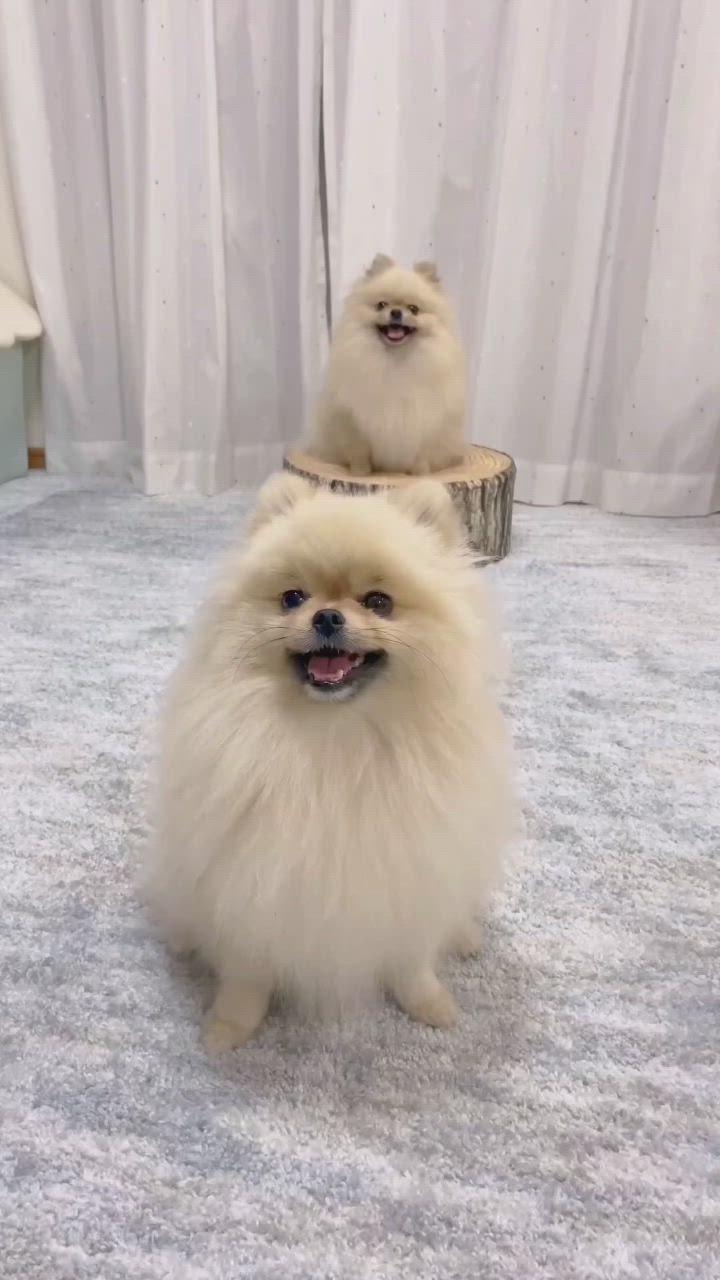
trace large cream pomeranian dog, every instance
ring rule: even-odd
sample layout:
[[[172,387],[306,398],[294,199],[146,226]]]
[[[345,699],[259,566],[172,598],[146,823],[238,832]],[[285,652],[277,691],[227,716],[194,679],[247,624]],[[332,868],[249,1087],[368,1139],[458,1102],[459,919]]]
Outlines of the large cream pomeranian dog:
[[[377,472],[401,472],[421,475],[444,469],[461,462],[464,448],[466,401],[466,364],[450,302],[432,264],[420,263],[412,270],[402,269],[386,256],[378,255],[365,275],[350,292],[332,342],[325,379],[319,400],[311,450],[321,459],[345,466],[356,476]]]
[[[293,995],[307,1011],[340,1015],[385,989],[412,1018],[440,1028],[455,1022],[456,1004],[435,969],[444,951],[470,954],[478,944],[477,920],[514,818],[505,729],[492,690],[493,639],[477,574],[466,557],[452,501],[437,482],[418,481],[392,497],[350,497],[318,492],[296,478],[279,475],[264,488],[247,547],[231,560],[198,623],[170,694],[165,716],[157,829],[149,849],[146,888],[170,943],[201,952],[220,982],[207,1024],[207,1043],[217,1049],[240,1045],[257,1031],[274,993]]]

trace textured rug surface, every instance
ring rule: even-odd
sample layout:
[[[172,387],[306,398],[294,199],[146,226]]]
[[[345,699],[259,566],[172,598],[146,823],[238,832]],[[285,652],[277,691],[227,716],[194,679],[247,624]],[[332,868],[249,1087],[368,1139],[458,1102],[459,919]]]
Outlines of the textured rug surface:
[[[0,1273],[4,1280],[234,1280],[235,1276],[280,1280],[514,1280],[636,1277],[697,1280],[720,1275],[719,1175],[720,521],[627,520],[577,508],[516,512],[514,554],[494,572],[504,603],[515,668],[506,699],[516,738],[528,831],[524,862],[497,903],[481,959],[449,969],[465,1018],[455,1034],[414,1027],[390,1007],[352,1026],[317,1032],[285,1018],[270,1020],[256,1043],[220,1062],[207,1059],[197,1035],[208,984],[157,945],[133,896],[129,865],[141,829],[146,729],[193,605],[204,591],[218,555],[241,531],[248,497],[154,500],[112,486],[81,487],[35,478],[0,488],[0,1122]]]

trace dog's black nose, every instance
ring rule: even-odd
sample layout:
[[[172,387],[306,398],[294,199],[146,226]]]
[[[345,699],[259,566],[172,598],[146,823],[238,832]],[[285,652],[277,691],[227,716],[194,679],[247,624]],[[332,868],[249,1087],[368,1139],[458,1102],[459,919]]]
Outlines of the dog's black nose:
[[[403,314],[402,309],[398,308],[392,308],[390,314],[391,321],[398,323],[402,323],[403,318]]]
[[[312,624],[316,632],[324,638],[328,639],[336,635],[345,625],[345,618],[343,614],[336,609],[326,608],[317,611],[312,620]]]

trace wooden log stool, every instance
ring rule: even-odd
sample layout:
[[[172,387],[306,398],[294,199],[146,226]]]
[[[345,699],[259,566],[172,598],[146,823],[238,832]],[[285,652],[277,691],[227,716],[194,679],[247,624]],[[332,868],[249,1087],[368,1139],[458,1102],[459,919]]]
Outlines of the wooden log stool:
[[[446,485],[467,531],[469,544],[479,564],[502,559],[510,550],[513,493],[515,466],[511,456],[482,446],[468,446],[463,463],[457,467],[434,473],[432,478]],[[292,450],[284,458],[284,468],[321,487],[350,494],[365,494],[412,483],[414,477],[397,474],[375,474],[365,477],[354,477],[343,467],[327,463],[299,450]]]

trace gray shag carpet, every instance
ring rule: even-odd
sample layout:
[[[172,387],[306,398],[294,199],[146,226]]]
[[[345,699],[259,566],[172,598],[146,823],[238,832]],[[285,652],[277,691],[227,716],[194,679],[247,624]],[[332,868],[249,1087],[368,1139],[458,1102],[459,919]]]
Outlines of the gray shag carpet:
[[[719,1111],[720,519],[659,521],[612,517],[581,508],[517,510],[514,554],[494,572],[504,600],[515,665],[507,701],[516,739],[528,827],[526,857],[496,907],[481,960],[450,968],[465,1020],[451,1035],[420,1029],[390,1007],[354,1025],[319,1031],[276,1017],[251,1046],[223,1060],[208,1060],[197,1036],[208,980],[163,953],[134,898],[129,866],[141,830],[147,729],[193,605],[204,591],[219,552],[241,532],[249,498],[238,491],[213,500],[147,499],[127,489],[35,478],[0,489],[0,858],[2,1001],[0,1060],[0,1272],[4,1280],[234,1280],[235,1276],[287,1280],[475,1280],[572,1280],[583,1277],[695,1280],[720,1275]]]

